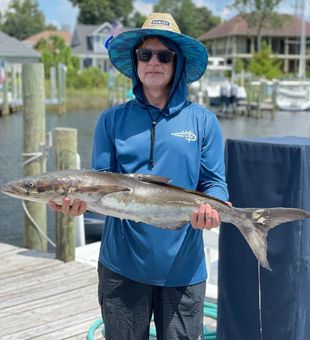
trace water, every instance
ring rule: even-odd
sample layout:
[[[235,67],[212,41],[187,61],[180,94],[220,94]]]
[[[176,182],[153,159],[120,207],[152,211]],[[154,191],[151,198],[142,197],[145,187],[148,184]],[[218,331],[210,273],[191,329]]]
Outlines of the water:
[[[231,119],[224,119],[220,120],[224,141],[228,138],[280,136],[292,135],[306,137],[310,137],[310,112],[291,113],[287,112],[277,112],[274,119],[268,114],[263,118],[258,119],[245,117],[238,117]],[[16,113],[6,117],[0,117],[0,143],[1,147],[0,160],[0,185],[10,180],[18,178],[22,176],[22,158],[23,122],[21,113]],[[70,112],[63,116],[59,116],[55,113],[47,113],[46,119],[47,131],[51,131],[56,127],[69,127],[78,129],[78,151],[81,156],[81,168],[90,168],[90,166],[93,132],[99,112],[93,111],[87,112]],[[23,213],[20,200],[16,199],[0,194],[0,241],[12,244],[18,246],[23,246]],[[49,210],[48,236],[53,240],[55,240],[53,224],[52,214]],[[53,170],[53,154],[51,154],[47,164],[47,170]]]

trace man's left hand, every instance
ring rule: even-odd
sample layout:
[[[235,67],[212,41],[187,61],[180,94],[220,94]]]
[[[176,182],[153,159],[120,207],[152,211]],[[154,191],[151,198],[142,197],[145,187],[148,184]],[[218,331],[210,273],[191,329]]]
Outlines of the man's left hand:
[[[201,204],[199,208],[198,209],[193,211],[191,219],[191,223],[194,229],[207,229],[209,230],[213,228],[219,227],[221,220],[219,215],[217,211],[214,209],[208,204]]]

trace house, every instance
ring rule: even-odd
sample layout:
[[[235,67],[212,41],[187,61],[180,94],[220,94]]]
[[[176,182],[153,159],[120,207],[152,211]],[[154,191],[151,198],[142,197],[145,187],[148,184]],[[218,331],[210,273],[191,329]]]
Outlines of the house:
[[[4,33],[0,31],[0,62],[2,65],[7,64],[18,64],[32,62],[39,62],[41,56],[39,52],[36,51],[32,48],[26,45],[21,41]]]
[[[209,52],[210,56],[223,57],[227,64],[233,64],[235,59],[239,58],[245,61],[249,61],[256,50],[256,30],[248,27],[246,20],[241,16],[236,16],[231,19],[221,24],[197,38],[205,44]],[[285,20],[280,28],[263,27],[261,33],[262,37],[262,41],[266,41],[272,52],[272,56],[283,61],[283,70],[286,74],[288,72],[297,73],[300,60],[300,45],[301,27],[302,23],[299,17],[294,16],[284,15]],[[306,48],[306,69],[310,70],[310,23],[306,21],[305,26]]]
[[[112,67],[108,57],[108,53],[107,49],[105,45],[106,40],[110,38],[111,35],[115,36],[120,33],[131,29],[123,26],[118,22],[108,23],[110,22],[106,22],[99,25],[89,25],[77,24],[74,31],[71,44],[72,50],[73,55],[78,57],[80,61],[80,69],[87,68],[92,66],[100,68],[103,71],[108,71]]]
[[[23,40],[24,43],[29,46],[32,47],[36,46],[37,43],[42,39],[48,39],[50,36],[57,35],[63,38],[66,45],[69,46],[71,45],[72,34],[69,32],[65,31],[49,30],[45,30],[29,37],[27,39]]]

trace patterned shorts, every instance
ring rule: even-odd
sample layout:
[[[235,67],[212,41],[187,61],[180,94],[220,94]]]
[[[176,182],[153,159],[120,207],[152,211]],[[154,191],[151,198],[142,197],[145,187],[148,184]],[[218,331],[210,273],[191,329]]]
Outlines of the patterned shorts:
[[[203,308],[205,293],[205,282],[194,285],[179,287],[164,287],[144,284],[129,279],[117,274],[98,263],[98,271],[99,283],[98,296],[100,305],[105,326],[105,337],[109,340],[148,340],[151,320],[153,313],[157,336],[158,340],[194,340],[203,339]]]

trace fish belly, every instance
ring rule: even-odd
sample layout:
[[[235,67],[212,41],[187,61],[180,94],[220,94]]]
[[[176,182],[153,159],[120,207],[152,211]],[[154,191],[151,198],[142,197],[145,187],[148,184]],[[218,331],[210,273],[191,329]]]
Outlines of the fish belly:
[[[154,204],[154,200],[150,202],[132,197],[129,200],[125,195],[117,194],[110,194],[103,197],[95,204],[91,204],[91,209],[106,215],[116,217],[122,219],[128,219],[137,222],[142,222],[167,229],[179,229],[181,226],[190,221],[193,208],[191,207],[178,206],[172,205],[163,201]]]

